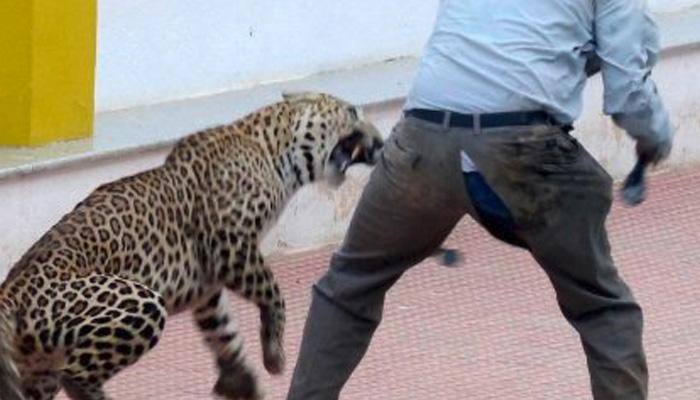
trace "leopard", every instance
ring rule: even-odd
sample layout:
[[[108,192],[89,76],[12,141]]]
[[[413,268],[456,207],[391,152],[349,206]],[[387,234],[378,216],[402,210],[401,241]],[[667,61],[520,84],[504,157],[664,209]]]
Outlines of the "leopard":
[[[271,374],[282,374],[286,359],[283,342],[285,326],[285,301],[278,284],[261,251],[261,242],[296,191],[313,182],[340,187],[350,166],[360,164],[370,167],[379,161],[384,140],[376,126],[364,117],[363,109],[329,93],[308,91],[282,94],[282,98],[228,123],[207,128],[179,138],[159,166],[98,186],[40,237],[9,271],[0,288],[0,399],[5,400],[49,400],[63,390],[72,400],[96,400],[109,398],[103,384],[154,348],[162,336],[167,318],[188,310],[212,354],[218,374],[212,391],[215,396],[238,400],[258,400],[264,396],[256,371],[243,348],[241,334],[229,309],[228,294],[239,296],[258,308],[260,320],[259,332],[264,368]]]

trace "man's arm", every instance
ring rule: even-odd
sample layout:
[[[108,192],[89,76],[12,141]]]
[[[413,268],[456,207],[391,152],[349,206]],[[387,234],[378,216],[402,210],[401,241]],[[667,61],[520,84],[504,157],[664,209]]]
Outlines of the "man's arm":
[[[660,47],[657,28],[650,15],[645,0],[596,0],[595,30],[596,52],[600,58],[605,92],[604,99],[604,112],[612,117],[615,123],[622,128],[632,137],[637,140],[637,152],[640,157],[651,163],[656,163],[667,157],[670,152],[673,133],[669,117],[654,83],[650,77],[651,71],[657,60]]]

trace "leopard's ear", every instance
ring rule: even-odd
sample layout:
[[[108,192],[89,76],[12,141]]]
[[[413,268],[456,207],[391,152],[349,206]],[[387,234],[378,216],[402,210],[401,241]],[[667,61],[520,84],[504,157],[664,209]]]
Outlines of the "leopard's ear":
[[[304,102],[311,102],[320,100],[324,97],[324,93],[305,91],[307,92],[283,92],[282,96],[284,100],[291,103]]]

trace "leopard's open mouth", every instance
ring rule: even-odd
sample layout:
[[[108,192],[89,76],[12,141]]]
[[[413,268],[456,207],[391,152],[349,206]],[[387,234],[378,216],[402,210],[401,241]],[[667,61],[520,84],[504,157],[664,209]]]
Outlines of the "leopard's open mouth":
[[[366,133],[361,130],[357,129],[349,135],[339,141],[332,151],[328,161],[338,172],[343,173],[352,165],[362,163],[369,165],[374,165],[383,146],[383,142],[381,137]]]

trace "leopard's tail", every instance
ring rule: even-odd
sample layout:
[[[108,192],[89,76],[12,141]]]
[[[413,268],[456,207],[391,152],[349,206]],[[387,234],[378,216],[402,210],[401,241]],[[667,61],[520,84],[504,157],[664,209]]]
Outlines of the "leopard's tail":
[[[0,400],[25,400],[20,388],[20,378],[19,373],[13,358],[14,348],[13,344],[15,331],[13,313],[12,308],[2,303],[0,298]]]

